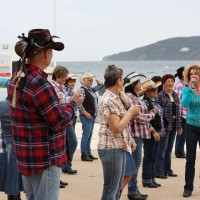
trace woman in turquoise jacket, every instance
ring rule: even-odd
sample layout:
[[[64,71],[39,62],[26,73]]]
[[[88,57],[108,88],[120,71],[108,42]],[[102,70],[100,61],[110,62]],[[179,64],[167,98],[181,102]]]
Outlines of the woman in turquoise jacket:
[[[195,172],[195,167],[196,153],[197,143],[200,142],[200,64],[194,64],[185,68],[184,73],[184,77],[185,83],[187,86],[183,88],[182,95],[182,102],[183,106],[188,108],[188,111],[186,119],[186,125],[185,129],[186,135],[186,148],[187,154],[186,158],[185,179],[185,184],[184,188],[183,197],[188,197],[192,195],[194,178]]]

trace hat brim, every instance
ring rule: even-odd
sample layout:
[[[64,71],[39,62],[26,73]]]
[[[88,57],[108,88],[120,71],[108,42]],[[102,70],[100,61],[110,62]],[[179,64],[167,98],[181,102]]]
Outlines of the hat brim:
[[[155,81],[155,87],[153,88],[154,87],[150,88],[141,89],[138,93],[140,96],[143,96],[145,92],[147,92],[149,90],[157,88],[161,85],[162,85],[162,82],[161,81],[157,81],[156,83]]]
[[[129,74],[124,78],[127,78],[131,81],[129,82],[124,84],[124,88],[132,84],[132,83],[137,81],[143,78],[146,78],[146,76],[142,74],[138,74],[128,78],[127,76],[131,76],[131,73]],[[134,71],[133,73],[135,73]]]
[[[31,48],[26,50],[26,57],[28,58],[35,54],[44,49],[53,49],[57,51],[62,51],[64,48],[64,44],[60,42],[51,42],[47,44],[41,48],[40,48],[36,46],[35,46]],[[25,42],[24,41],[20,41],[16,43],[15,47],[15,51],[18,56],[21,57],[23,56],[25,46]]]
[[[84,84],[84,79],[89,78],[89,79],[93,79],[94,81],[95,77],[90,76],[87,74],[85,74],[81,76],[80,79],[80,83],[83,84]]]

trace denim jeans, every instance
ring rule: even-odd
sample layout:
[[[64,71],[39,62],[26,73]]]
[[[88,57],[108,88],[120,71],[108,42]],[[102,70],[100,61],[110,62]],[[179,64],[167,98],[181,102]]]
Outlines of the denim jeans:
[[[174,121],[172,125],[172,130],[168,133],[169,135],[167,147],[165,154],[164,170],[164,173],[168,174],[172,174],[173,172],[172,168],[171,170],[172,153],[174,142],[176,134],[176,122]]]
[[[27,200],[58,200],[59,198],[59,192],[60,176],[61,170],[59,167],[55,166],[52,166],[48,168],[41,173],[30,176],[22,176],[23,182]]]
[[[158,176],[163,175],[164,175],[164,168],[165,154],[168,142],[169,134],[164,135],[166,136],[161,137],[159,143],[158,141],[157,148],[155,162],[155,176],[158,175]]]
[[[67,125],[66,130],[66,152],[68,159],[67,163],[65,164],[63,164],[62,169],[65,170],[70,170],[72,165],[73,156],[76,150],[78,142],[77,139],[75,131],[76,118],[75,120],[74,118],[73,125]]]
[[[14,151],[14,147],[12,143],[8,143],[10,144],[6,144],[7,156],[7,171],[6,180],[5,189],[5,193],[11,195],[16,195],[21,191],[23,191],[22,175],[18,173],[17,167],[15,154]]]
[[[152,134],[150,139],[143,139],[144,147],[143,145],[144,151],[143,161],[142,168],[142,182],[145,183],[152,183],[152,181],[155,177],[154,169],[155,157],[155,151],[154,151],[156,143],[154,140],[154,136],[153,138]]]
[[[143,139],[141,138],[134,138],[137,145],[137,146],[136,150],[132,154],[135,161],[136,167],[136,172],[130,181],[129,180],[128,187],[128,194],[133,194],[137,193],[138,189],[137,184],[137,177],[139,168],[141,164],[142,156],[142,149]]]
[[[95,118],[94,116],[92,119],[88,119],[84,116],[86,115],[80,114],[80,120],[82,124],[82,132],[83,130],[81,141],[81,153],[88,154],[88,155],[91,154],[91,147],[90,147],[92,135],[94,126]]]
[[[98,153],[101,161],[102,163],[103,170],[104,182],[103,192],[101,200],[119,200],[120,191],[122,187],[122,184],[124,179],[126,164],[126,152],[122,150],[118,149],[108,150],[104,150],[98,149]]]
[[[200,146],[200,127],[196,127],[188,124],[186,122],[185,132],[186,130],[186,147],[187,153],[186,157],[185,180],[185,185],[184,187],[185,191],[190,191],[192,192],[194,187],[193,186],[194,179],[195,173],[195,169],[196,151],[198,141]]]
[[[184,156],[185,154],[184,148],[185,142],[185,136],[186,138],[185,133],[185,129],[186,119],[182,118],[180,119],[182,119],[181,123],[182,129],[183,130],[182,135],[178,135],[178,133],[176,137],[175,150],[175,155],[178,156]]]
[[[5,191],[6,180],[7,170],[7,161],[6,163],[7,156],[7,152],[2,152],[4,153],[0,153],[0,191],[4,191],[3,192]]]

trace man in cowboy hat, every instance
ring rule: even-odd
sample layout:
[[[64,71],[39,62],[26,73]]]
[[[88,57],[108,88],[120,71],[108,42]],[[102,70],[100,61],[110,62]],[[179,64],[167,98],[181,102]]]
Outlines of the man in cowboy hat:
[[[175,156],[178,158],[186,158],[185,149],[184,151],[185,139],[185,126],[186,122],[187,108],[186,108],[181,105],[181,120],[182,118],[181,125],[183,130],[182,135],[178,135],[178,133],[176,137],[175,150]],[[177,73],[174,76],[179,78],[179,81],[175,84],[174,89],[174,90],[178,95],[181,100],[182,93],[182,89],[185,87],[183,73],[185,67],[183,66],[177,69]]]
[[[34,29],[29,31],[27,38],[23,33],[20,37],[20,41],[16,43],[15,48],[16,53],[20,56],[21,65],[19,71],[13,76],[11,81],[8,86],[8,95],[10,106],[11,121],[14,140],[15,151],[17,162],[18,170],[23,176],[23,182],[27,199],[36,200],[58,200],[58,196],[61,167],[63,163],[67,160],[65,152],[65,142],[66,144],[65,128],[67,124],[74,117],[75,106],[80,104],[82,101],[82,96],[79,91],[75,95],[71,102],[62,110],[60,106],[55,91],[50,83],[47,79],[47,75],[43,70],[50,64],[52,57],[52,49],[59,51],[64,50],[64,44],[60,42],[54,42],[49,30],[45,29]]]

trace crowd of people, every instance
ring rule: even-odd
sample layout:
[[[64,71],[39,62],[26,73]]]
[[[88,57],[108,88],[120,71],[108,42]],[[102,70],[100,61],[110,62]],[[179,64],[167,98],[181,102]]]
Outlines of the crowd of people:
[[[175,142],[175,157],[180,158],[186,158],[185,179],[185,184],[182,197],[188,197],[192,195],[195,172],[195,165],[197,144],[200,140],[200,64],[194,64],[177,69],[177,74],[166,74],[162,76],[155,76],[146,81],[146,75],[132,72],[124,77],[123,69],[115,65],[108,65],[105,71],[103,82],[96,76],[89,72],[85,72],[80,78],[81,87],[75,92],[75,86],[78,76],[69,72],[66,66],[57,65],[54,69],[51,80],[47,80],[47,75],[44,71],[51,61],[52,57],[52,50],[60,51],[64,49],[64,43],[54,41],[48,29],[34,29],[29,31],[28,36],[22,35],[15,46],[15,52],[20,58],[18,70],[8,83],[8,95],[5,101],[0,101],[0,176],[0,191],[4,191],[9,200],[21,200],[20,192],[24,190],[27,200],[59,200],[59,188],[64,188],[68,183],[60,180],[60,172],[76,175],[78,170],[72,168],[74,154],[78,143],[75,130],[76,122],[78,115],[82,126],[82,135],[80,147],[82,161],[91,162],[99,159],[92,154],[91,147],[91,142],[95,120],[98,115],[100,119],[98,153],[102,165],[104,185],[101,200],[118,200],[127,185],[128,191],[127,196],[129,200],[146,200],[149,195],[141,193],[137,183],[139,169],[142,163],[142,187],[157,188],[162,186],[157,179],[165,179],[179,176],[172,170],[172,150]],[[100,89],[101,98],[99,103],[97,93]],[[179,81],[175,83],[175,77],[179,77]],[[96,86],[92,85],[95,80]],[[186,151],[184,147],[186,142]]]

